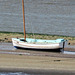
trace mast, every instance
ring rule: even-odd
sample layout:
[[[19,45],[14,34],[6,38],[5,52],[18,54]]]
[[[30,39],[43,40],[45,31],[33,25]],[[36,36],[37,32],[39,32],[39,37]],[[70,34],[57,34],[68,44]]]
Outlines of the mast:
[[[23,20],[24,32],[24,39],[26,42],[26,36],[25,25],[25,16],[24,5],[24,0],[22,0],[22,6],[23,16]]]

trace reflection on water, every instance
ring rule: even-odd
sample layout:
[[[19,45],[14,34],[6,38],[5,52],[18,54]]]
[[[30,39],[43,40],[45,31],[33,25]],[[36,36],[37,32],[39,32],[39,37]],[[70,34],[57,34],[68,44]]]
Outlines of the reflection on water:
[[[62,52],[65,54],[70,54],[75,55],[75,52],[67,51]]]
[[[13,43],[0,43],[0,50],[14,50],[14,48],[12,44]]]
[[[21,72],[0,72],[0,75],[30,75],[32,74],[28,74]]]

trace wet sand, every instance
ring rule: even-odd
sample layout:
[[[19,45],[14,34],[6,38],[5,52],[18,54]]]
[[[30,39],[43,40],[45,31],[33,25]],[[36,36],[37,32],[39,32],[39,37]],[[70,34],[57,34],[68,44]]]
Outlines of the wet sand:
[[[63,50],[68,51],[70,51],[75,52],[75,48],[66,48]]]
[[[48,75],[52,74],[53,75],[57,75],[58,73],[58,75],[62,74],[60,75],[65,74],[63,75],[70,74],[75,75],[75,55],[69,54],[65,54],[57,52],[44,51],[24,50],[13,49],[13,51],[9,46],[9,49],[7,50],[1,50],[0,48],[0,71],[3,72],[10,72],[8,71],[13,72],[23,72],[33,74],[41,74]],[[75,51],[75,49],[71,48],[65,48],[65,50],[70,51]],[[6,46],[7,46],[7,44],[3,45]],[[10,53],[5,53],[8,52]],[[2,52],[4,53],[1,53]]]
[[[63,75],[61,74],[67,75],[65,74],[70,74],[74,75],[75,73],[75,55],[64,54],[60,53],[52,52],[35,51],[25,50],[11,50],[13,51],[9,50],[11,51],[7,50],[0,50],[1,53],[1,51],[6,52],[17,52],[26,53],[30,53],[28,54],[8,54],[4,53],[0,54],[0,71],[2,72],[6,71],[4,72],[23,72],[33,74],[42,74],[47,75],[45,74],[50,75],[50,74],[54,75],[58,75],[56,74],[61,75],[59,74]]]
[[[73,71],[68,71],[66,70],[67,71],[63,70],[55,70],[49,69],[51,70],[38,69],[22,69],[18,68],[8,69],[2,69],[1,67],[0,71],[3,72],[22,72],[28,75],[75,75],[75,72]]]
[[[70,72],[74,73],[75,71],[75,59],[73,58],[65,58],[57,57],[43,56],[41,56],[37,55],[39,56],[34,55],[36,56],[30,55],[20,55],[6,54],[0,54],[0,71],[13,71],[14,73],[14,71],[29,72],[36,73],[41,72],[39,73],[43,72],[41,73],[45,72],[46,74],[48,72],[49,73],[51,71],[62,73],[60,72],[61,70],[64,74],[64,72],[69,73],[67,72],[72,73]]]

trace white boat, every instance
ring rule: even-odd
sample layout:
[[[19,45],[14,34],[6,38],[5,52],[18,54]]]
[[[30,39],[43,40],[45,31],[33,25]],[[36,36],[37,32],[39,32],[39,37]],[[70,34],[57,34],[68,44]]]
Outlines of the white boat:
[[[36,49],[41,50],[39,49],[43,50],[47,50],[45,49],[52,50],[61,50],[59,51],[64,50],[64,47],[66,40],[62,39],[50,40],[38,39],[26,38],[25,27],[25,21],[24,8],[24,0],[22,0],[23,13],[23,17],[24,31],[24,38],[12,38],[13,46],[17,48],[30,49]]]
[[[24,41],[24,38],[12,38],[13,43],[14,47],[19,48],[32,49],[43,49],[41,50],[46,49],[52,49],[50,50],[54,49],[52,50],[59,49],[57,50],[61,49],[60,50],[64,48],[64,44],[65,40],[64,39],[50,40],[46,40],[36,39],[26,38],[26,41]]]

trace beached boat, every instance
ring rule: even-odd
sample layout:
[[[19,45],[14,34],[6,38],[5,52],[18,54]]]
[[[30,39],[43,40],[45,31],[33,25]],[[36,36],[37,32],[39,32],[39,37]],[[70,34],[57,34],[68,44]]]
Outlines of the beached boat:
[[[22,0],[23,16],[23,20],[24,30],[24,38],[12,38],[13,46],[17,48],[21,48],[25,49],[23,48],[28,49],[36,49],[41,50],[39,49],[43,50],[47,50],[45,49],[52,50],[57,50],[55,49],[62,51],[60,50],[64,50],[64,47],[66,40],[62,39],[51,40],[39,39],[26,38],[25,25],[25,21],[24,8],[24,0]]]
[[[64,48],[64,39],[50,40],[46,40],[36,39],[26,38],[26,41],[24,41],[24,38],[12,38],[13,43],[14,47],[19,48],[33,49],[60,49]]]

